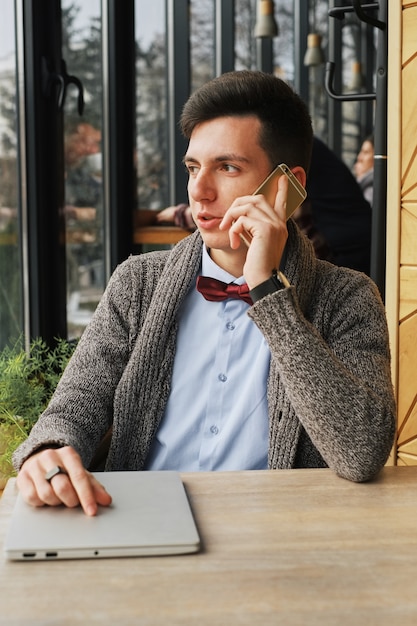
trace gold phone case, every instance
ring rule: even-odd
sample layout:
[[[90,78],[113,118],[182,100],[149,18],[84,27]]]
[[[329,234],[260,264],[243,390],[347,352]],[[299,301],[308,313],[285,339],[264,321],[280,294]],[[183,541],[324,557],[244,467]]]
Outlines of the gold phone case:
[[[276,194],[277,194],[278,182],[279,177],[285,174],[289,180],[286,211],[286,218],[288,219],[306,198],[306,192],[304,188],[300,183],[297,178],[286,164],[279,164],[257,189],[253,195],[262,194],[272,206],[274,206]]]
[[[305,199],[307,194],[304,188],[286,164],[280,164],[274,169],[252,195],[260,194],[264,195],[269,204],[274,206],[276,196],[278,187],[278,180],[281,175],[286,175],[289,181],[286,208],[286,219],[288,220]],[[246,232],[240,236],[248,247],[250,244],[251,238],[250,234]]]

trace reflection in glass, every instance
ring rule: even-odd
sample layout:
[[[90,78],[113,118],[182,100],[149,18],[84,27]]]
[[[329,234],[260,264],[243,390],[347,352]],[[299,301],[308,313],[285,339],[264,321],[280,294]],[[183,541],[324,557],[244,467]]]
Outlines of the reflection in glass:
[[[0,22],[0,349],[16,339],[23,332],[22,321],[21,270],[19,224],[18,173],[17,166],[18,149],[16,109],[17,104],[16,81],[16,52],[14,10],[14,0],[1,0],[2,18]]]
[[[145,0],[135,0],[136,76],[136,159],[139,208],[155,210],[164,208],[168,201],[167,148],[166,66],[165,13],[165,0],[155,0],[151,3]]]
[[[214,49],[215,35],[214,26],[215,22],[214,7],[215,3],[210,0],[191,0],[190,7],[190,43],[191,65],[191,88],[193,92],[199,87],[214,77]]]
[[[82,118],[78,114],[76,93],[66,99],[64,124],[65,186],[65,198],[67,269],[67,317],[69,338],[78,337],[90,319],[104,290],[103,206],[102,163],[101,143],[102,135],[102,84],[101,27],[100,0],[77,1],[63,0],[62,8],[63,56],[67,63],[68,72],[80,78],[84,88],[85,109]]]
[[[294,0],[281,0],[275,3],[275,17],[279,27],[279,35],[273,39],[273,61],[274,73],[288,82],[293,82],[294,78]],[[236,61],[235,70],[250,69],[257,69],[257,41],[254,35],[258,5],[258,0],[235,0],[235,47]]]

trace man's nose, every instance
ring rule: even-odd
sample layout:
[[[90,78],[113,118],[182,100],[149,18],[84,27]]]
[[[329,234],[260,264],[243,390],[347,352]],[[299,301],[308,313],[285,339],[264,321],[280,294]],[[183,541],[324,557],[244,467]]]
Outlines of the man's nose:
[[[198,202],[204,200],[213,200],[216,195],[216,191],[214,182],[213,178],[209,172],[203,168],[201,168],[197,175],[189,180],[189,193],[193,199],[193,200]]]

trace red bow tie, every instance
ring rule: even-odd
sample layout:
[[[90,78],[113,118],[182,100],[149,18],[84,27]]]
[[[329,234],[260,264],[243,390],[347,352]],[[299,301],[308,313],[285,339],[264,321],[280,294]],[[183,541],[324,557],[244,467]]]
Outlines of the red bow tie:
[[[249,289],[247,284],[238,285],[233,283],[228,284],[213,278],[201,276],[198,276],[196,286],[197,290],[209,301],[222,301],[230,298],[243,300],[252,306],[252,300],[249,294]]]

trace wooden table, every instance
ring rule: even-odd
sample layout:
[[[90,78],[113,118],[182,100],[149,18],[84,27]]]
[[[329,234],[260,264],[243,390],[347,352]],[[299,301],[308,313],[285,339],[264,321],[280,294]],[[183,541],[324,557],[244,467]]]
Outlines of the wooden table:
[[[142,208],[133,212],[133,242],[136,244],[166,245],[167,244],[173,245],[190,234],[190,231],[181,228],[172,224],[162,223],[157,222],[157,211]]]
[[[417,467],[386,467],[377,481],[365,484],[354,484],[337,477],[329,470],[292,470],[288,471],[184,474],[183,478],[204,546],[198,555],[97,560],[14,563],[0,557],[0,624],[76,624],[159,625],[174,626],[182,624],[215,626],[246,625],[350,625],[417,624]],[[0,546],[4,535],[15,496],[13,480],[8,483],[0,504]]]
[[[190,234],[190,231],[174,226],[145,226],[140,228],[135,228],[133,234],[133,240],[135,244],[175,244]]]

